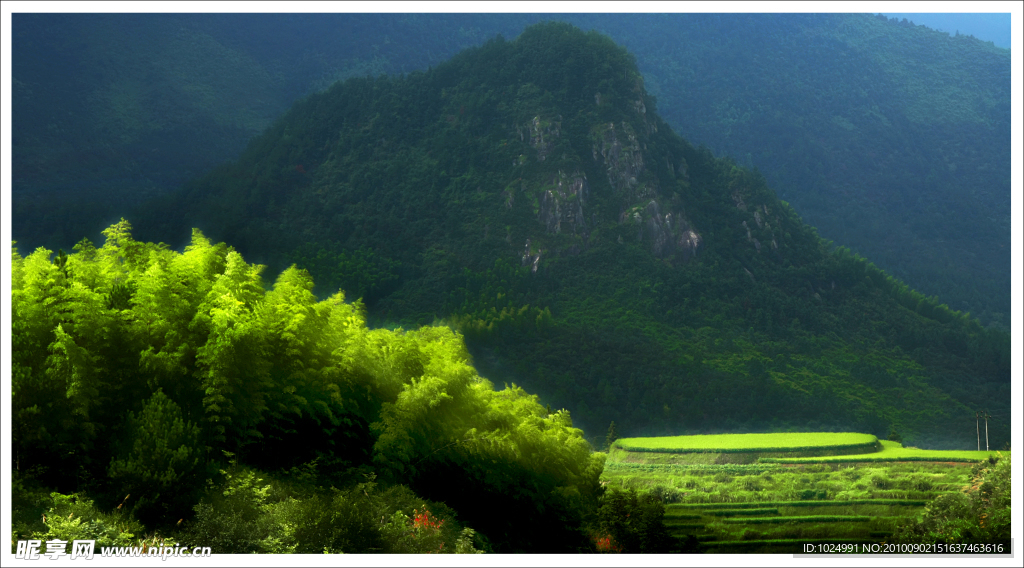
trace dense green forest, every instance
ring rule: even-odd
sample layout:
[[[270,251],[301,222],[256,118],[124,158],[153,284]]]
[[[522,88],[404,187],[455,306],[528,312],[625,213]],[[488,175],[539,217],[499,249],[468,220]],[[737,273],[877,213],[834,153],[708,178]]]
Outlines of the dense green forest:
[[[605,37],[558,23],[532,27],[512,43],[499,38],[428,71],[403,78],[352,79],[303,100],[249,146],[238,160],[133,214],[141,239],[178,244],[192,226],[276,271],[294,263],[310,271],[323,298],[342,288],[364,299],[370,324],[391,328],[446,322],[463,332],[481,374],[497,381],[516,382],[554,405],[572,410],[574,421],[592,436],[600,436],[613,419],[622,432],[635,435],[722,429],[838,428],[885,434],[897,428],[908,441],[940,447],[967,447],[974,436],[974,410],[982,407],[1009,416],[1009,337],[916,292],[847,249],[831,247],[769,188],[763,176],[682,141],[659,117],[631,55]],[[1000,444],[1008,440],[1009,422],[992,423]]]
[[[70,256],[39,249],[23,258],[13,251],[13,450],[16,532],[49,534],[49,538],[99,538],[101,545],[119,544],[134,536],[125,523],[140,522],[151,529],[176,530],[183,541],[216,548],[216,552],[410,552],[491,550],[500,552],[593,550],[583,523],[599,526],[596,514],[604,454],[594,453],[565,410],[553,411],[513,384],[498,390],[475,372],[460,337],[447,327],[423,327],[416,331],[368,329],[360,302],[347,303],[342,292],[317,302],[308,273],[293,267],[279,274],[271,290],[264,290],[260,265],[248,265],[232,247],[211,244],[197,229],[183,254],[133,239],[127,221],[105,229],[106,243],[98,249],[84,239]],[[127,504],[132,514],[79,524],[96,516],[92,502]],[[52,512],[44,531],[39,529],[35,509]],[[382,513],[394,527],[379,530],[374,526]],[[271,484],[253,467],[277,475]],[[53,512],[67,513],[67,523],[56,523]],[[459,520],[482,531],[479,538]],[[61,492],[46,498],[45,486]]]
[[[955,36],[879,16],[826,14],[706,15],[691,16],[671,25],[671,32],[687,39],[665,49],[651,41],[626,40],[620,27],[615,34],[637,57],[651,92],[659,98],[662,116],[682,137],[708,145],[716,154],[733,156],[740,164],[758,167],[773,188],[825,237],[854,250],[927,295],[937,294],[952,306],[1007,330],[1010,322],[1010,51],[965,35]],[[650,16],[643,23],[656,38],[668,34],[669,22]]]
[[[1010,319],[1009,215],[1010,113],[1010,51],[961,33],[955,37],[908,22],[860,14],[14,14],[12,30],[13,224],[15,238],[30,247],[69,248],[84,235],[98,240],[100,229],[127,215],[126,206],[169,191],[231,158],[300,97],[352,76],[399,75],[436,66],[466,47],[478,46],[499,34],[512,39],[530,24],[554,18],[606,34],[635,54],[648,91],[657,97],[662,118],[682,137],[762,172],[771,186],[827,239],[851,248],[912,287],[1008,332]]]

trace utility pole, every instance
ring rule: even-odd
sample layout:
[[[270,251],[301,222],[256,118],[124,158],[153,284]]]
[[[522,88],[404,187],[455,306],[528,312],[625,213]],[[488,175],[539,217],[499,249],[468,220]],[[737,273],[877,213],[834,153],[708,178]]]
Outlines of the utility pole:
[[[976,431],[977,435],[978,451],[980,451],[980,411],[976,411]]]

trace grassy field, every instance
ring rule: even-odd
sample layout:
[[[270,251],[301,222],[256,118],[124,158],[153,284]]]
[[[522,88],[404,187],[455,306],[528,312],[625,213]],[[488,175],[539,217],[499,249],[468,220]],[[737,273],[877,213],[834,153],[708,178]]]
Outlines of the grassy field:
[[[881,451],[855,455],[765,458],[761,458],[760,462],[767,463],[844,463],[867,462],[920,461],[965,462],[979,462],[996,453],[989,451],[960,451],[938,450],[923,450],[915,448],[905,448],[900,443],[891,441],[879,441],[882,447]]]
[[[805,543],[880,543],[890,536],[899,522],[922,513],[926,504],[943,493],[959,491],[970,482],[971,466],[997,452],[934,451],[905,448],[896,442],[880,441],[877,452],[842,456],[805,455],[817,451],[809,448],[816,440],[821,453],[833,452],[837,443],[866,443],[868,435],[854,435],[837,440],[834,434],[794,434],[788,438],[759,434],[746,441],[743,435],[682,437],[620,440],[611,448],[601,480],[607,484],[658,494],[666,503],[665,525],[676,539],[696,538],[700,551],[712,553],[797,553]],[[765,449],[800,448],[804,457],[767,457]],[[641,452],[623,449],[642,447]]]
[[[760,453],[779,452],[797,452],[814,451],[825,452],[833,450],[874,448],[878,441],[876,437],[870,434],[848,433],[769,433],[765,434],[731,434],[636,438],[624,438],[617,441],[615,446],[631,452],[690,453],[708,452],[713,453],[756,452]]]

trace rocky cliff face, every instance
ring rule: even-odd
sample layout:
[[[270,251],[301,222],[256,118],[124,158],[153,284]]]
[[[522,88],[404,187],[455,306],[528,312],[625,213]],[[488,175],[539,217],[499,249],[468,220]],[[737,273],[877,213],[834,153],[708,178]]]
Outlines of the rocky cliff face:
[[[638,77],[634,88],[635,100],[629,101],[628,112],[634,113],[630,119],[584,125],[567,123],[561,114],[547,117],[542,113],[515,127],[515,135],[535,150],[536,165],[551,160],[553,148],[563,136],[563,130],[588,128],[592,164],[579,164],[570,171],[560,169],[554,174],[530,176],[526,155],[512,165],[522,169],[523,175],[518,190],[532,200],[536,217],[546,235],[569,235],[579,238],[554,253],[574,254],[588,245],[595,215],[590,209],[593,190],[585,172],[595,167],[608,182],[620,225],[636,226],[636,241],[646,243],[655,257],[686,262],[699,253],[704,238],[687,217],[678,199],[670,204],[657,178],[648,168],[649,160],[646,142],[652,133],[657,133],[657,120],[648,120],[642,83]],[[536,270],[542,251],[535,237],[532,248],[528,241],[522,257],[523,264]],[[677,164],[665,157],[666,170],[675,178],[688,182],[686,161],[680,157]],[[517,191],[509,186],[503,193],[505,208],[515,207]],[[610,102],[599,93],[594,94],[594,103],[598,109]]]
[[[551,147],[552,140],[561,135],[561,126],[562,118],[559,114],[555,120],[544,120],[538,115],[525,125],[525,132],[529,137],[529,143],[533,148],[537,150],[537,161],[542,162],[546,159]],[[525,141],[523,129],[519,129],[520,140]]]
[[[592,157],[603,167],[614,193],[620,201],[619,223],[636,225],[636,240],[649,244],[652,253],[659,258],[671,257],[686,262],[697,254],[703,239],[680,207],[664,206],[666,200],[655,176],[647,174],[645,161],[646,143],[641,140],[657,130],[657,122],[647,119],[643,97],[639,96],[632,106],[644,127],[639,136],[629,122],[601,124],[592,129]],[[673,175],[686,176],[685,160],[675,167],[668,161],[668,169]],[[642,95],[642,85],[638,79],[636,91]]]
[[[559,234],[564,230],[576,235],[580,235],[586,240],[588,236],[587,227],[584,215],[584,209],[589,193],[589,188],[585,174],[577,172],[567,175],[560,171],[551,181],[552,188],[544,190],[540,198],[540,206],[539,219],[549,234]]]
[[[636,134],[630,124],[624,121],[617,126],[613,122],[595,127],[595,138],[592,151],[594,160],[603,165],[613,192],[626,204],[653,197],[657,194],[657,183],[649,184],[641,181],[644,170],[644,159]]]
[[[754,236],[753,231],[756,231],[761,238],[770,239],[770,246],[772,251],[778,251],[778,245],[774,230],[771,223],[767,220],[770,214],[768,206],[762,203],[760,208],[754,207],[752,218],[754,223],[748,223],[750,219],[740,222],[745,231],[747,240],[755,249],[759,254],[762,250],[762,244],[760,240]],[[738,192],[734,192],[733,196],[733,200],[736,204],[737,208],[747,212],[748,209],[746,204]],[[776,226],[780,225],[777,215],[774,220]],[[752,225],[756,225],[756,229],[752,229]],[[760,214],[763,209],[764,217]]]

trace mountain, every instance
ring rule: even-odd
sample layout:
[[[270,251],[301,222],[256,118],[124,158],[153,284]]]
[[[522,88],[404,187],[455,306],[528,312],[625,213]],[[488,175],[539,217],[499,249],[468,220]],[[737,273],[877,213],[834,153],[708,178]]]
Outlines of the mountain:
[[[17,14],[12,19],[12,160],[14,237],[26,245],[69,249],[84,233],[99,239],[99,230],[123,217],[126,206],[169,191],[233,157],[297,99],[347,77],[422,71],[498,34],[514,38],[528,25],[552,18],[604,33],[636,55],[648,91],[659,99],[662,118],[685,138],[761,171],[774,189],[826,238],[850,248],[923,293],[979,318],[983,325],[1009,331],[1010,319],[1010,52],[962,33],[953,36],[905,21],[859,14]]]
[[[294,263],[310,272],[322,297],[341,289],[365,301],[370,324],[389,327],[445,322],[463,332],[479,372],[496,383],[516,382],[553,407],[570,409],[574,424],[598,439],[613,419],[623,435],[733,430],[848,429],[885,435],[894,430],[908,442],[939,447],[971,447],[975,408],[1009,416],[1009,336],[917,292],[842,246],[835,250],[774,193],[763,176],[680,139],[661,118],[631,55],[605,36],[556,22],[531,26],[512,42],[497,38],[428,70],[394,78],[351,79],[302,100],[249,145],[239,158],[132,213],[136,239],[181,245],[195,227],[276,272]],[[996,447],[1009,440],[1009,425],[993,421],[991,435]]]
[[[832,14],[715,15],[703,13],[671,23],[650,17],[633,25],[646,27],[653,38],[674,34],[687,40],[663,45],[637,39],[623,43],[642,61],[641,69],[658,98],[664,119],[685,138],[708,145],[718,155],[730,155],[747,167],[756,166],[780,195],[826,238],[847,246],[927,295],[937,294],[953,308],[979,316],[984,324],[1010,329],[1010,192],[1011,136],[1010,51],[965,35],[955,36],[879,16]],[[611,37],[626,37],[623,29]]]

